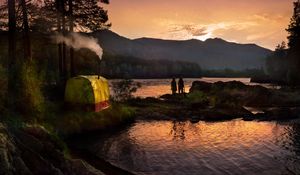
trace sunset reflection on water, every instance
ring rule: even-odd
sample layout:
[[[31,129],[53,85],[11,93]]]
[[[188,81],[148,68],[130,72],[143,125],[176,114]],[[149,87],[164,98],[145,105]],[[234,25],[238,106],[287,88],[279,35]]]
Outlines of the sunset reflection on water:
[[[218,122],[201,122],[194,124],[189,122],[169,121],[139,121],[127,130],[105,140],[103,144],[105,146],[94,147],[100,156],[121,167],[138,174],[168,174],[172,171],[172,174],[205,174],[254,174],[258,172],[261,174],[281,174],[290,171],[299,173],[300,143],[299,136],[300,128],[298,123],[279,124],[274,122],[253,122],[237,120],[232,121]]]
[[[134,81],[139,82],[142,86],[138,89],[136,93],[134,93],[134,96],[139,97],[158,97],[165,94],[169,94],[171,93],[171,89],[170,85],[171,79],[134,79]],[[254,83],[250,82],[250,78],[216,78],[205,77],[201,78],[184,78],[185,88],[185,92],[189,92],[189,90],[194,80],[195,81],[202,81],[206,82],[213,83],[220,81],[224,82],[235,81],[239,81],[247,85],[260,85],[264,86],[268,88],[272,88],[275,86],[273,86],[269,84],[264,84]],[[114,82],[120,80],[110,80],[110,83]],[[278,87],[274,87],[276,88],[278,88]]]

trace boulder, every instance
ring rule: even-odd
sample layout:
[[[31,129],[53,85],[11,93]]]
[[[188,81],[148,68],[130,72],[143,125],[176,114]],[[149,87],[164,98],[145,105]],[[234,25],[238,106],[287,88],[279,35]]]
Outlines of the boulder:
[[[212,87],[212,83],[208,83],[203,81],[194,81],[192,84],[192,85],[189,91],[190,93],[195,91],[199,91],[208,92],[210,91]]]
[[[23,128],[12,132],[8,131],[7,127],[0,122],[0,175],[38,175],[40,174],[47,175],[103,175],[103,173],[90,165],[84,161],[76,159],[68,158],[63,152],[63,148],[59,142],[44,128],[38,125],[28,125]]]

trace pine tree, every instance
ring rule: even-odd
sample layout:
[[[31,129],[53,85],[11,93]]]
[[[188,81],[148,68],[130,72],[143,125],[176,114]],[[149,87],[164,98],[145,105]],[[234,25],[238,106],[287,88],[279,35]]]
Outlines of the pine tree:
[[[288,34],[289,32],[288,41],[288,47],[289,45],[288,54],[289,64],[290,64],[288,73],[287,77],[287,81],[292,85],[296,85],[300,84],[300,75],[299,77],[300,71],[300,0],[298,0],[294,2],[294,12],[287,30]]]
[[[298,1],[294,2],[294,12],[287,30],[288,34],[289,32],[288,41],[288,45],[290,49],[293,49],[299,45],[300,39],[300,0],[296,0]]]
[[[112,24],[107,23],[108,19],[107,11],[102,8],[99,4],[99,2],[108,4],[110,2],[107,0],[87,0],[83,1],[79,0],[44,0],[45,6],[42,8],[44,12],[42,12],[43,18],[47,19],[51,21],[57,21],[56,30],[60,33],[64,34],[68,33],[72,33],[74,30],[83,32],[87,32],[100,30],[109,28]],[[67,70],[67,60],[66,56],[69,55],[70,65],[71,71],[70,69],[71,76],[75,76],[75,66],[74,51],[71,47],[69,50],[69,54],[66,53],[65,45],[59,44],[59,70],[61,77],[66,78]]]
[[[15,6],[16,6],[15,0],[9,0],[8,3],[8,26],[9,38],[8,36],[9,41],[8,54],[9,54],[8,59],[8,98],[6,99],[13,100],[14,100],[14,95],[16,87],[15,84],[16,66],[16,10]],[[10,107],[13,107],[14,103],[13,101],[8,101]]]

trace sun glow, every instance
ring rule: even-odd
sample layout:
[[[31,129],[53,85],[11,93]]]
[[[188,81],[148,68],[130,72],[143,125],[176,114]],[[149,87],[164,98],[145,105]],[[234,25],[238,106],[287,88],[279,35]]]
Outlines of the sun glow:
[[[173,1],[169,0],[161,1],[156,0],[150,1],[139,1],[135,0],[133,4],[131,0],[117,0],[112,2],[107,7],[112,26],[111,30],[121,35],[132,39],[144,37],[159,38],[163,39],[180,40],[194,39],[205,40],[209,38],[221,38],[228,41],[235,41],[239,43],[254,43],[267,48],[274,49],[276,45],[282,41],[286,40],[287,34],[285,30],[289,23],[292,12],[293,0],[254,0],[250,1],[234,0],[230,1],[226,0],[215,0],[211,1],[199,0]]]
[[[197,39],[203,41],[204,41],[210,38],[213,38],[213,36],[212,32],[210,32],[206,34],[201,36],[196,36],[192,38]]]

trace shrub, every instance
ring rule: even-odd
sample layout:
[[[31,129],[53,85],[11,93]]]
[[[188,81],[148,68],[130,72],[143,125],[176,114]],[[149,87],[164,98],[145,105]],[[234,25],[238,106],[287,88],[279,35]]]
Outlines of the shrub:
[[[43,116],[44,106],[44,99],[43,95],[41,91],[41,82],[37,74],[36,68],[34,63],[30,62],[26,62],[22,64],[21,64],[17,74],[17,79],[15,80],[18,85],[17,88],[17,98],[15,103],[16,103],[18,110],[24,115],[28,117],[25,119],[32,120],[39,120]]]
[[[113,82],[113,91],[114,93],[113,100],[118,101],[125,101],[130,99],[133,98],[133,93],[137,91],[137,89],[141,87],[141,84],[137,82],[135,82],[131,79],[125,79],[117,82]]]
[[[189,93],[187,96],[189,101],[194,102],[199,102],[206,101],[207,99],[206,93],[205,95],[202,91],[195,91],[197,92]]]
[[[54,128],[58,129],[57,133],[58,132],[64,135],[68,135],[76,133],[80,133],[86,131],[90,131],[99,130],[115,126],[120,124],[134,119],[135,111],[133,108],[124,105],[113,103],[109,108],[104,110],[100,112],[95,112],[73,111],[69,111],[65,112],[62,116],[59,116],[55,119],[48,122],[53,122]]]

